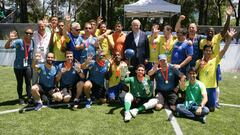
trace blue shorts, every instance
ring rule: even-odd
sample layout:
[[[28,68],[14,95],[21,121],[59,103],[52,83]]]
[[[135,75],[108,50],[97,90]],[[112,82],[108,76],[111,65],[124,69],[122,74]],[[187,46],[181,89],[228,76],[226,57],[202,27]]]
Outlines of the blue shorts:
[[[115,100],[116,98],[119,94],[119,92],[122,88],[123,84],[121,83],[118,84],[118,85],[108,88],[108,93],[107,91],[109,99],[111,100]]]
[[[207,91],[208,101],[206,105],[208,108],[215,108],[216,106],[216,102],[217,98],[216,93],[216,88],[208,88],[206,89]]]
[[[216,78],[217,82],[222,80],[221,73],[220,65],[219,63],[216,71]]]

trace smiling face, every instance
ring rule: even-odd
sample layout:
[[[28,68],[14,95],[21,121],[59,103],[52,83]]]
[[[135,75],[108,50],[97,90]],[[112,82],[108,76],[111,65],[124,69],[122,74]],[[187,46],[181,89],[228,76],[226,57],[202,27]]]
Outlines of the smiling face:
[[[47,64],[52,65],[53,63],[54,58],[54,54],[52,53],[48,53],[47,56],[46,60]]]
[[[141,25],[140,21],[136,19],[137,20],[133,20],[132,23],[132,31],[135,32],[139,32],[140,31],[140,27]]]
[[[26,29],[25,34],[25,38],[27,39],[31,39],[33,34],[33,30],[29,28],[30,29]]]
[[[73,61],[73,53],[70,51],[66,51],[66,62],[68,63],[72,63]]]
[[[145,71],[145,67],[143,65],[140,65],[137,67],[136,74],[138,78],[144,77]]]

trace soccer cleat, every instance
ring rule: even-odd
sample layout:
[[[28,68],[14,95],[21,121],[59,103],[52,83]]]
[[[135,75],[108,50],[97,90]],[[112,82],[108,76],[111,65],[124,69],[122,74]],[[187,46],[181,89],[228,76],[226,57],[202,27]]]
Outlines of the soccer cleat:
[[[130,111],[126,111],[125,114],[124,121],[127,122],[131,120],[132,116],[130,113]]]
[[[43,106],[43,104],[41,103],[37,103],[36,107],[33,109],[36,111],[40,111]]]
[[[131,108],[130,112],[133,117],[136,117],[138,113],[138,109],[136,108],[132,109]]]
[[[91,100],[87,100],[86,103],[85,108],[91,108],[92,101]]]

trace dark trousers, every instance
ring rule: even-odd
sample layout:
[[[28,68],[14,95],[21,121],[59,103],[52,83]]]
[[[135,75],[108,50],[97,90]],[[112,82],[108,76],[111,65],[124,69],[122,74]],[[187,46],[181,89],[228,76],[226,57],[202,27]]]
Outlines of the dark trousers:
[[[180,116],[186,117],[192,119],[197,119],[199,117],[203,117],[209,113],[209,109],[208,108],[204,106],[202,109],[202,111],[200,115],[196,115],[195,113],[199,106],[194,106],[194,105],[189,108],[186,108],[184,104],[178,104],[176,110],[178,113],[179,111]]]
[[[28,67],[24,69],[18,69],[14,68],[14,71],[17,82],[17,90],[19,99],[22,99],[23,97],[22,93],[23,91],[23,79],[25,78],[26,89],[27,97],[30,98],[31,98],[31,81],[32,71],[31,67]]]

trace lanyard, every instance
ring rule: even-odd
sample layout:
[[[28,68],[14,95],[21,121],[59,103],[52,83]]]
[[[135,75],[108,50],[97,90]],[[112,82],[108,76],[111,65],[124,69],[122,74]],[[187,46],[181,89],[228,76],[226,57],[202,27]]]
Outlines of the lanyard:
[[[25,40],[22,41],[24,41],[24,45],[25,57],[26,61],[28,58],[28,57],[30,49],[31,41],[30,42],[28,46],[26,42],[25,41]]]
[[[84,44],[87,49],[89,46],[88,41],[89,37],[88,39],[87,36],[83,35],[83,40],[85,44]]]
[[[168,66],[166,66],[166,72],[164,76],[164,72],[162,71],[162,68],[160,69],[160,71],[166,84],[168,83]],[[161,66],[160,66],[161,67]]]

